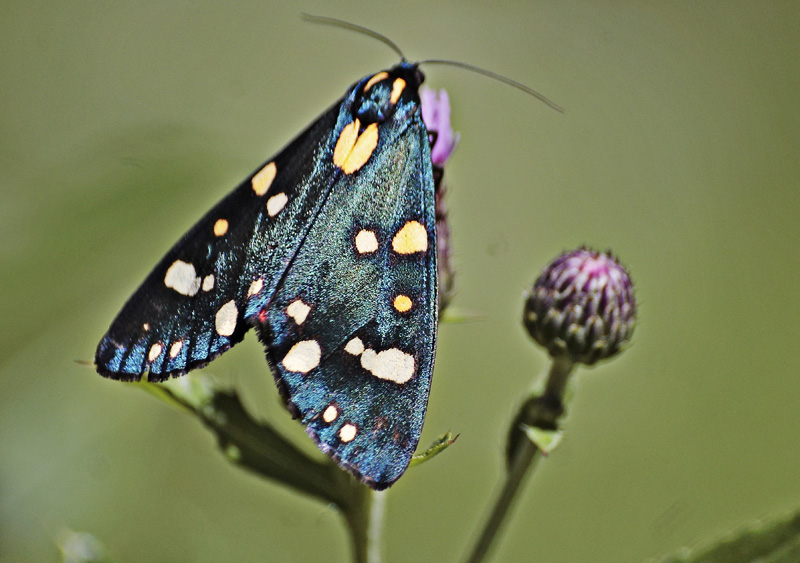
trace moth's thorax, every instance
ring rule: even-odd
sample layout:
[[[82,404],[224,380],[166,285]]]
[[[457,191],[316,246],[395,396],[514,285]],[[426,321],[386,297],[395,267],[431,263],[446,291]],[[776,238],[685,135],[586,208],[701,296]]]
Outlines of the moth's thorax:
[[[408,62],[403,62],[391,69],[379,72],[360,81],[354,89],[353,118],[359,119],[362,124],[383,123],[392,117],[399,108],[413,109],[419,107],[418,89],[424,80],[424,76],[417,66]]]

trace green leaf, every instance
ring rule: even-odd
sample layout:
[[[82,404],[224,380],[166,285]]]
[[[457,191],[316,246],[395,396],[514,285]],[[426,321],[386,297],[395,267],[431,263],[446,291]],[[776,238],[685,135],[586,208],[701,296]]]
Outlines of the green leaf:
[[[413,456],[408,467],[412,467],[420,464],[434,457],[446,449],[456,441],[459,435],[454,435],[449,431],[448,431],[436,440],[423,452]]]
[[[760,563],[795,563],[800,560],[800,510],[788,517],[784,516],[770,520],[760,520],[733,532],[710,547],[699,550],[689,550],[685,548],[670,556],[660,559],[658,563],[750,563],[756,561]]]
[[[547,430],[524,424],[521,424],[521,427],[527,437],[545,456],[557,447],[561,441],[563,434],[561,430]]]

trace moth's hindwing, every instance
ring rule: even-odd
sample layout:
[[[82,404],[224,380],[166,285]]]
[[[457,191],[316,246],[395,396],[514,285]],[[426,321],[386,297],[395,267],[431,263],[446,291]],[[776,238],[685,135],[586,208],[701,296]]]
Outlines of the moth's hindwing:
[[[98,347],[96,360],[100,374],[121,379],[137,379],[148,369],[153,379],[162,379],[203,365],[241,340],[249,327],[256,326],[280,390],[294,415],[300,419],[321,449],[372,487],[382,489],[393,483],[405,470],[418,443],[424,419],[434,361],[437,314],[436,246],[433,176],[428,135],[421,116],[418,89],[423,79],[415,64],[404,63],[359,81],[336,106],[327,112],[279,154],[225,198],[179,241],[129,300]]]

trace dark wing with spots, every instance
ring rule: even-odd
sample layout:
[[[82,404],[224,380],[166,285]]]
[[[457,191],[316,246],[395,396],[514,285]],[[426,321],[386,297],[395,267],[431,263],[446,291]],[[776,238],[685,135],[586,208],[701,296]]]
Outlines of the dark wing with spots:
[[[251,315],[265,306],[322,205],[337,175],[328,154],[341,107],[341,101],[325,113],[274,158],[263,165],[212,209],[174,245],[127,302],[97,347],[95,363],[99,374],[117,379],[137,380],[149,369],[151,380],[162,380],[204,365],[241,340],[251,324]],[[260,280],[260,286],[253,286],[253,280]]]
[[[258,331],[280,388],[295,416],[301,419],[320,448],[374,489],[385,489],[403,474],[419,441],[429,393],[435,350],[437,311],[436,250],[433,179],[428,136],[421,119],[416,83],[408,75],[406,89],[392,114],[378,126],[378,144],[365,164],[352,174],[339,176],[261,320]],[[391,70],[385,82],[392,85],[397,73],[410,72],[407,64]]]

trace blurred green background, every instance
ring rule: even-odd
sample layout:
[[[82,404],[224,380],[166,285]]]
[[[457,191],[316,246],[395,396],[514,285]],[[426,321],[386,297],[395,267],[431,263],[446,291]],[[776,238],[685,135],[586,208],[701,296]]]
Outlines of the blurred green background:
[[[412,59],[449,58],[485,67],[531,85],[567,108],[563,115],[502,84],[449,67],[427,67],[428,85],[449,89],[461,142],[447,170],[458,293],[455,306],[476,315],[474,322],[443,325],[423,444],[449,429],[462,435],[456,445],[435,460],[411,471],[390,490],[386,518],[386,561],[458,561],[472,541],[502,473],[502,439],[522,393],[547,366],[547,357],[527,340],[520,323],[522,292],[550,257],[581,244],[613,249],[630,268],[638,289],[640,320],[631,349],[615,361],[578,372],[579,385],[567,419],[566,438],[530,480],[496,553],[496,561],[595,562],[640,561],[684,545],[699,545],[750,519],[799,507],[797,428],[800,422],[798,255],[800,208],[800,9],[796,2],[457,2],[447,3],[309,2],[294,6],[265,2],[9,2],[0,5],[0,316],[0,560],[53,561],[60,557],[54,540],[67,528],[95,534],[117,561],[346,561],[350,544],[336,512],[230,466],[198,423],[134,388],[101,378],[73,360],[91,360],[97,342],[123,303],[166,250],[200,215],[360,78],[397,62],[391,50],[365,37],[302,22],[299,11],[340,17],[388,34]],[[252,337],[206,369],[241,388],[248,405],[313,452],[314,447],[281,407],[258,342]]]

